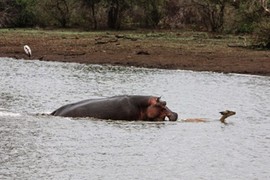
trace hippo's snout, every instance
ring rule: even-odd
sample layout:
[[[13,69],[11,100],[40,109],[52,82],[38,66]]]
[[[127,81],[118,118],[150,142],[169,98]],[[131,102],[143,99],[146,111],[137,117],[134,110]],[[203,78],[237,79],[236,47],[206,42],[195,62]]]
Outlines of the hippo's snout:
[[[174,112],[171,112],[170,115],[168,115],[169,120],[172,121],[176,121],[178,117],[178,114]]]

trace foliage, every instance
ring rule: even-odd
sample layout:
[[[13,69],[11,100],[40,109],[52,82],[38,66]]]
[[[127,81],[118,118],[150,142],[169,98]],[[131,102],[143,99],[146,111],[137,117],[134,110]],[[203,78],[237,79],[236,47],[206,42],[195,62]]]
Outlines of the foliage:
[[[75,27],[91,29],[99,29],[103,28],[118,29],[143,27],[144,28],[188,28],[204,30],[215,32],[224,32],[224,28],[227,32],[246,33],[252,33],[258,26],[265,17],[258,0],[135,0],[45,0],[0,0],[0,27]]]
[[[224,25],[224,20],[225,8],[227,4],[230,0],[203,0],[205,1],[198,0],[194,0],[195,5],[196,5],[204,23],[205,27],[210,31],[216,32],[220,32],[223,31]]]
[[[10,24],[13,24],[16,19],[16,17],[15,19],[18,10],[17,9],[16,1],[14,0],[1,0],[0,3],[0,27],[6,27]]]
[[[270,18],[265,18],[265,19],[261,21],[256,29],[255,33],[256,39],[255,37],[255,41],[254,43],[263,47],[264,48],[270,49]]]
[[[18,11],[18,15],[15,24],[14,22],[14,26],[21,27],[30,27],[36,24],[36,21],[34,13],[34,9],[36,4],[36,0],[16,0],[17,7]]]
[[[237,22],[236,33],[252,33],[254,30],[256,25],[262,18],[262,14],[260,11],[260,7],[258,3],[255,3],[251,1],[245,0],[244,0],[238,5],[238,9],[236,18],[235,18]]]
[[[44,6],[46,13],[62,27],[67,27],[69,24],[70,26],[71,15],[72,17],[73,10],[75,10],[76,4],[76,0],[46,0]]]
[[[163,15],[162,12],[162,8],[164,4],[164,0],[147,0],[139,2],[139,6],[143,8],[145,16],[144,17],[144,25],[147,27],[155,27],[153,28],[157,27]]]
[[[97,23],[97,18],[96,16],[97,12],[97,8],[98,4],[102,1],[100,0],[82,0],[82,5],[84,8],[85,6],[88,11],[89,9],[91,13],[90,17],[91,16],[90,20],[92,20],[93,24],[93,29],[97,29],[98,24]]]
[[[133,1],[131,0],[105,0],[108,14],[107,15],[107,24],[110,29],[119,29],[121,28],[125,13],[129,10],[130,10],[133,4]]]

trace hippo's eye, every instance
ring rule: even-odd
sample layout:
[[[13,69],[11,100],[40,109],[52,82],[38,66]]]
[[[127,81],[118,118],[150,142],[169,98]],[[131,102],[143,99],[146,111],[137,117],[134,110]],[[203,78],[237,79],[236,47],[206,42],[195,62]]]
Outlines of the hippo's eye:
[[[156,104],[154,107],[158,109],[159,109],[159,111],[165,110],[166,109],[165,106],[164,106],[161,104]]]
[[[160,101],[160,103],[162,106],[166,106],[166,101]]]

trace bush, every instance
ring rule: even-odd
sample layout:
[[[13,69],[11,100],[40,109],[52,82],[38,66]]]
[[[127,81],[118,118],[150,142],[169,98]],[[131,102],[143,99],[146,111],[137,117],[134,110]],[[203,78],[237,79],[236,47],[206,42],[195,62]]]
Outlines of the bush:
[[[264,48],[270,49],[270,22],[269,24],[270,18],[265,18],[264,20],[259,23],[257,28],[255,32],[255,40],[254,44],[255,43],[260,46]]]
[[[14,26],[17,27],[31,27],[35,25],[36,23],[36,18],[34,13],[35,5],[36,1],[34,0],[16,0],[16,7],[18,12],[16,20],[14,23]]]

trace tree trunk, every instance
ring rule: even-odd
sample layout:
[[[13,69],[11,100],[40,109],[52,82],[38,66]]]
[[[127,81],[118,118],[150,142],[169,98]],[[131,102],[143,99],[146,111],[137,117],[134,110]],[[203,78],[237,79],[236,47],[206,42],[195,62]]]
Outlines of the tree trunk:
[[[118,0],[114,0],[111,4],[108,12],[108,21],[107,23],[109,28],[114,29],[118,29],[119,27],[120,26],[116,24],[118,24],[119,10],[119,4]]]
[[[95,8],[95,4],[93,3],[91,7],[92,11],[92,16],[94,23],[94,27],[93,27],[96,31],[97,27],[97,22]]]

